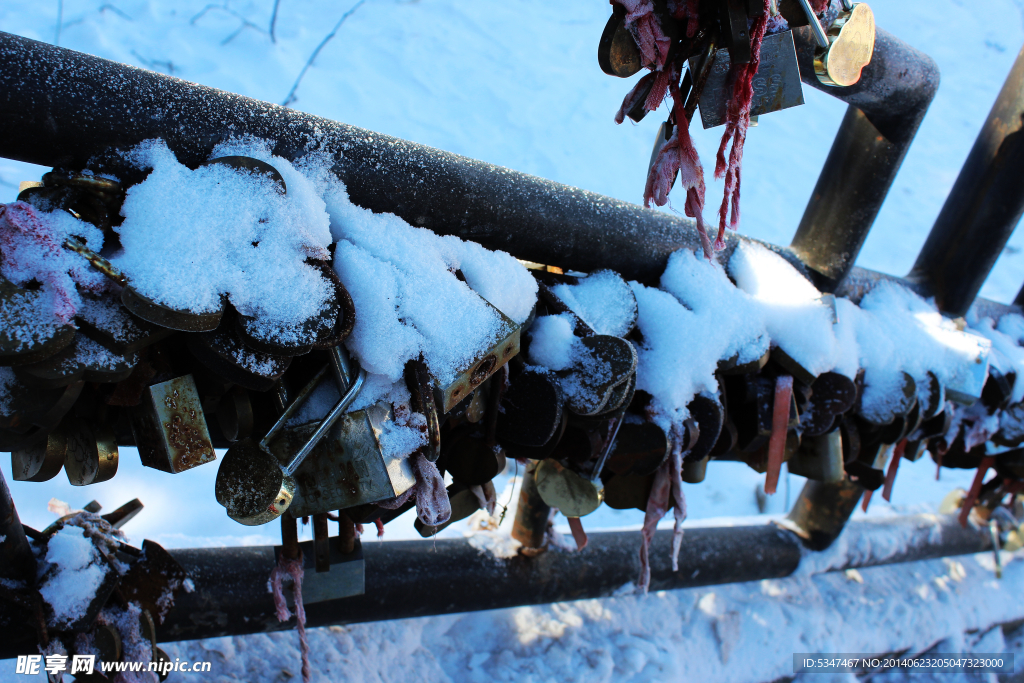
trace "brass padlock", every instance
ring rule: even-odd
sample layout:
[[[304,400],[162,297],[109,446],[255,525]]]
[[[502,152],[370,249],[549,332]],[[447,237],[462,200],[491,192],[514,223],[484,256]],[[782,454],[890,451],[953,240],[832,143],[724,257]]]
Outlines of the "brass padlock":
[[[11,450],[11,467],[14,480],[38,482],[47,481],[58,475],[64,466],[68,443],[66,434],[59,430],[54,430],[39,442],[27,447]]]
[[[215,460],[216,458],[194,380],[190,374],[150,386],[144,391],[140,405],[130,410],[131,426],[143,465],[168,472],[178,473]]]
[[[595,511],[604,499],[604,490],[599,481],[591,481],[551,459],[546,459],[539,464],[535,473],[537,489],[542,500],[548,505],[559,510],[567,517],[582,517]]]
[[[851,10],[840,13],[826,33],[828,42],[828,47],[816,53],[814,63],[815,72],[819,81],[824,85],[845,87],[853,85],[860,80],[863,70],[872,60],[876,31],[874,15],[869,5],[865,3],[855,3]],[[812,28],[816,20],[816,16],[812,21]]]
[[[69,419],[62,423],[61,430],[67,434],[67,448],[65,458],[64,469],[70,483],[75,486],[81,486],[109,481],[116,474],[118,466],[118,449],[114,432],[108,425],[101,423],[91,426],[81,419]]]
[[[442,413],[447,413],[510,360],[520,352],[520,326],[484,299],[479,300],[490,309],[498,324],[498,331],[490,348],[486,349],[471,362],[450,376],[445,375],[441,376],[431,368],[433,383],[442,398],[436,402],[442,406]]]
[[[790,473],[799,475],[813,480],[834,483],[841,482],[845,475],[842,441],[839,428],[824,435],[804,438],[800,446],[790,458],[787,466]]]

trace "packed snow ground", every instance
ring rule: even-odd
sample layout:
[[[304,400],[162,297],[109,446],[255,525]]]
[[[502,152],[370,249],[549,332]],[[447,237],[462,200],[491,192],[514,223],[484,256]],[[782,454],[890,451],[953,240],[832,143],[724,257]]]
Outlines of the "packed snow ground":
[[[658,117],[652,113],[642,124],[616,127],[611,119],[630,83],[603,75],[595,64],[596,43],[609,12],[607,3],[582,0],[480,3],[463,0],[366,0],[343,23],[294,91],[296,108],[638,203]],[[932,632],[904,613],[919,610],[914,589],[947,571],[941,563],[864,571],[865,584],[850,583],[841,574],[789,581],[775,598],[757,586],[736,586],[580,603],[316,631],[313,642],[324,645],[320,661],[353,680],[405,679],[416,669],[424,680],[471,680],[515,675],[517,680],[576,680],[584,669],[588,680],[662,680],[686,674],[743,681],[740,671],[758,671],[752,681],[788,674],[790,642],[806,636],[809,650],[886,649],[875,628],[881,610],[904,612],[900,634],[921,635],[920,649],[951,636],[956,650],[958,634],[1005,619],[1020,601],[1005,600],[1007,586],[1021,586],[1020,563],[1009,566],[1002,589],[994,588],[985,571],[968,562],[961,601],[936,592],[935,607],[945,630]],[[0,30],[54,42],[58,7],[64,8],[58,44],[270,101],[284,102],[312,51],[353,3],[281,1],[272,42],[269,32],[274,1],[209,3],[148,0],[6,1],[0,9]],[[1024,0],[990,0],[983,2],[874,0],[877,23],[937,59],[944,81],[858,263],[896,275],[908,271],[1024,39]],[[276,529],[241,527],[228,520],[212,497],[215,465],[173,476],[140,467],[132,449],[124,449],[117,478],[89,489],[74,489],[61,477],[43,485],[11,481],[8,458],[0,462],[25,522],[40,529],[53,520],[45,505],[52,495],[78,506],[95,497],[110,509],[138,495],[148,508],[125,529],[136,542],[148,537],[171,547],[277,542]],[[766,116],[747,139],[741,232],[785,244],[795,230],[845,106],[807,87],[805,106]],[[298,654],[292,634],[168,647],[172,657],[207,649],[225,655],[223,673],[247,680],[277,680],[279,671],[254,668],[269,660],[296,674]],[[739,463],[714,463],[704,484],[686,487],[691,519],[758,513],[754,491],[762,477]],[[901,467],[892,501],[901,511],[933,507],[953,486],[968,486],[971,473],[947,471],[934,483],[934,466],[927,460]],[[1012,238],[982,293],[1009,302],[1022,284],[1024,233]],[[19,180],[36,180],[44,169],[0,159],[0,201],[12,200]],[[584,520],[588,529],[637,526],[643,515],[604,508]],[[746,632],[763,603],[787,615],[787,631]],[[723,598],[724,611],[743,615],[738,624],[715,620],[699,607],[711,592]],[[694,138],[706,167],[713,157],[721,130],[703,131],[694,125]],[[387,526],[387,538],[417,538],[409,515]],[[707,656],[727,641],[737,643],[730,665]],[[785,511],[786,485],[767,502],[766,513]],[[171,492],[196,491],[188,508]],[[791,477],[789,501],[799,492],[799,477]],[[918,584],[904,580],[908,571],[926,577]],[[719,194],[722,185],[709,182],[709,199]],[[870,512],[888,508],[876,495]],[[766,660],[769,668],[749,669],[752,663]],[[444,534],[461,536],[462,524]],[[749,647],[763,641],[776,649]]]

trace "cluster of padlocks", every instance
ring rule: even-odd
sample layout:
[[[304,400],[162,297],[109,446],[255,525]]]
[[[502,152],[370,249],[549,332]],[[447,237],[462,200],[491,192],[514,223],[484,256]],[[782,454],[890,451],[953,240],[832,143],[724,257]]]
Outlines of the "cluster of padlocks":
[[[279,343],[253,335],[250,320],[228,307],[211,315],[171,309],[136,293],[124,276],[83,243],[68,240],[62,247],[80,255],[117,285],[100,293],[85,292],[73,321],[62,324],[34,319],[32,300],[42,292],[5,282],[3,344],[5,395],[0,447],[11,452],[14,479],[45,482],[63,471],[74,486],[107,481],[117,472],[118,444],[136,444],[143,464],[172,474],[216,461],[215,448],[228,448],[219,466],[217,498],[234,520],[250,525],[343,512],[353,523],[389,522],[416,503],[406,494],[417,482],[411,457],[382,447],[382,434],[394,423],[408,424],[410,412],[425,441],[416,451],[450,477],[451,516],[435,525],[416,522],[426,537],[494,500],[492,479],[506,469],[507,456],[527,463],[544,503],[571,518],[586,516],[603,503],[617,509],[646,508],[655,475],[675,445],[684,453],[683,481],[701,483],[710,459],[740,461],[774,479],[783,460],[793,474],[833,483],[849,476],[870,491],[891,482],[899,459],[916,460],[929,450],[940,465],[974,469],[990,462],[1014,487],[1022,474],[1020,404],[1012,401],[1015,376],[978,362],[945,385],[931,372],[923,383],[905,373],[900,396],[883,410],[861,411],[862,372],[856,380],[834,371],[815,375],[776,345],[752,362],[720,361],[717,396],[704,392],[692,398],[682,434],[670,434],[649,419],[650,394],[636,390],[637,347],[642,343],[633,291],[620,276],[605,270],[605,317],[594,325],[580,317],[572,291],[586,276],[549,266],[530,266],[539,288],[537,307],[522,328],[503,316],[503,332],[453,379],[440,384],[421,359],[409,361],[405,373],[409,406],[379,402],[349,413],[367,375],[350,360],[341,343],[352,328],[355,312],[345,288],[326,261],[322,270],[337,294],[321,319],[310,321],[301,340]],[[50,172],[18,198],[45,211],[62,209],[108,233],[125,191],[115,180]],[[569,320],[575,346],[571,361],[555,370],[530,363],[531,325],[556,316]],[[217,162],[281,178],[271,166],[253,159],[230,157]],[[332,406],[303,410],[322,385],[334,385]],[[975,494],[991,498],[1006,487],[994,482]],[[997,430],[978,427],[998,411]],[[781,455],[774,463],[769,452],[774,433]],[[989,457],[985,447],[991,441],[1005,452]]]

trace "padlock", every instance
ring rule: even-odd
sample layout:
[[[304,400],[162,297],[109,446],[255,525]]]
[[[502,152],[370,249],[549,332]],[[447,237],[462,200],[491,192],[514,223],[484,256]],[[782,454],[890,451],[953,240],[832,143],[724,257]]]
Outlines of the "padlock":
[[[603,499],[603,487],[573,471],[565,467],[555,460],[548,459],[541,462],[535,472],[537,490],[542,500],[551,507],[556,508],[567,517],[582,517],[595,511],[600,505]]]
[[[761,47],[760,65],[753,79],[753,96],[749,113],[754,116],[769,113],[804,104],[794,39],[791,30],[764,36]],[[700,94],[699,107],[704,129],[716,127],[725,123],[729,101],[733,93],[729,76],[733,62],[729,48],[721,48],[716,51],[705,86]],[[689,67],[695,73],[699,73],[702,65],[697,56],[690,58]]]
[[[28,446],[44,438],[46,434],[54,430],[78,399],[84,387],[84,382],[77,382],[64,387],[49,387],[27,384],[21,381],[11,368],[0,367],[0,382],[4,387],[6,399],[0,407],[0,451]]]
[[[637,475],[642,476],[651,475],[664,463],[669,454],[669,444],[667,436],[662,428],[650,422],[627,422],[620,427],[605,468],[617,476]]]
[[[620,6],[616,5],[612,15],[607,22],[599,43],[598,54],[599,65],[603,72],[609,75],[623,78],[627,78],[637,73],[643,68],[642,57],[634,38],[625,25],[625,9]]]
[[[255,424],[255,417],[253,407],[248,392],[240,387],[234,387],[219,398],[215,415],[222,435],[229,443],[234,443],[252,435]]]
[[[496,443],[489,440],[474,425],[464,425],[455,429],[446,439],[444,450],[444,467],[451,474],[454,481],[469,486],[483,485],[505,470],[506,460],[503,448]]]
[[[695,423],[695,429],[688,429],[684,439],[688,444],[685,455],[685,461],[697,461],[702,460],[708,456],[718,440],[724,422],[725,412],[723,407],[716,399],[706,395],[696,395],[687,406],[690,416]],[[691,437],[696,434],[696,441]]]
[[[185,342],[193,355],[209,369],[224,379],[245,389],[262,392],[270,390],[282,377],[292,362],[291,357],[273,355],[250,348],[244,343],[233,325],[230,314],[225,321],[214,331],[188,335]]]
[[[621,510],[632,509],[645,510],[648,502],[655,477],[654,473],[642,475],[638,474],[613,474],[604,481],[604,495],[603,502],[611,508]]]
[[[65,386],[77,382],[116,383],[128,378],[131,374],[137,362],[137,358],[134,354],[124,355],[111,350],[81,333],[77,333],[71,344],[55,354],[39,362],[15,367],[15,374],[26,381],[52,386]]]
[[[519,353],[521,327],[481,297],[480,301],[491,311],[498,328],[490,347],[481,351],[474,360],[451,375],[440,375],[431,368],[432,384],[439,395],[436,399],[436,404],[441,407],[442,414],[448,412]]]
[[[226,508],[229,517],[245,525],[261,525],[278,518],[288,509],[297,493],[296,473],[327,435],[341,422],[339,429],[365,434],[365,426],[358,420],[349,419],[344,413],[358,395],[366,378],[366,370],[361,368],[352,382],[347,357],[339,346],[331,349],[331,363],[343,394],[338,401],[319,422],[310,423],[290,432],[285,429],[327,374],[329,369],[325,366],[314,376],[287,407],[259,444],[250,439],[242,439],[225,454],[218,472],[215,490],[216,500]],[[328,493],[343,495],[353,487],[358,494],[359,488],[354,478],[359,475],[345,450],[328,449],[324,462],[334,457],[348,462],[340,464],[326,482]],[[303,501],[324,497],[315,488],[320,485],[315,467],[310,464],[303,475],[309,493]],[[335,505],[311,511],[322,512],[346,506]],[[279,435],[289,443],[279,446]],[[338,485],[339,471],[343,482]],[[320,504],[316,499],[311,504]]]
[[[118,466],[118,448],[113,430],[107,425],[101,422],[90,425],[81,419],[71,418],[64,421],[59,429],[67,434],[67,445],[64,468],[69,481],[73,486],[81,486],[109,481],[116,474]]]
[[[132,315],[121,305],[119,297],[110,295],[90,296],[82,293],[81,304],[77,310],[75,319],[82,333],[111,350],[124,356],[131,356],[174,333],[171,329],[153,324]]]
[[[65,348],[75,340],[75,328],[69,323],[64,323],[55,317],[46,318],[39,313],[49,310],[48,293],[42,289],[30,290],[17,286],[4,277],[0,275],[0,366],[20,365],[42,361]]]
[[[529,447],[542,447],[552,441],[563,426],[563,411],[564,399],[560,384],[552,373],[536,368],[514,368],[511,374],[508,388],[503,395],[496,421],[496,438],[504,445],[512,444]]]
[[[790,473],[818,481],[836,483],[842,481],[845,475],[842,441],[839,429],[835,429],[825,434],[803,439],[801,445],[788,461],[787,468]]]
[[[144,391],[141,404],[129,410],[132,430],[143,465],[172,473],[178,473],[215,460],[214,451],[194,380],[191,375],[185,375],[150,386]]]
[[[293,518],[396,498],[416,483],[408,457],[386,457],[380,445],[380,434],[394,417],[390,408],[382,404],[374,404],[366,409],[343,415],[327,438],[322,441],[294,472],[295,492],[287,514]],[[282,464],[305,442],[317,427],[317,422],[284,430],[279,437],[270,443],[271,450]]]
[[[58,429],[51,432],[39,442],[27,447],[11,450],[11,467],[14,480],[40,482],[49,480],[56,476],[63,469],[68,445],[68,440],[65,433]]]
[[[805,436],[819,436],[830,431],[838,418],[852,408],[856,401],[857,395],[856,385],[854,381],[838,373],[826,372],[819,376],[810,386],[812,392],[809,409],[800,416],[800,429]]]
[[[854,3],[851,9],[841,12],[826,32],[828,45],[816,51],[814,62],[815,72],[819,81],[824,85],[846,87],[856,84],[860,80],[863,70],[871,61],[873,54],[876,30],[873,12],[866,3]],[[812,30],[821,26],[811,11],[811,20]]]
[[[570,369],[559,374],[564,378],[563,384],[569,409],[582,416],[593,416],[609,412],[609,400],[617,395],[615,389],[621,389],[635,374],[638,356],[635,349],[631,343],[621,338],[608,335],[594,335],[579,340],[580,353]]]

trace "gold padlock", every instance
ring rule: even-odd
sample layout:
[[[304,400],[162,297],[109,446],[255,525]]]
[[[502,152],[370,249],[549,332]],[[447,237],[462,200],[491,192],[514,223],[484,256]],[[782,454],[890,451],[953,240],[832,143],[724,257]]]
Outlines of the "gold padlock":
[[[876,31],[874,15],[869,5],[865,3],[855,3],[850,11],[842,12],[827,32],[829,46],[816,54],[814,62],[815,71],[818,79],[824,85],[847,87],[859,82],[863,70],[872,60]]]

